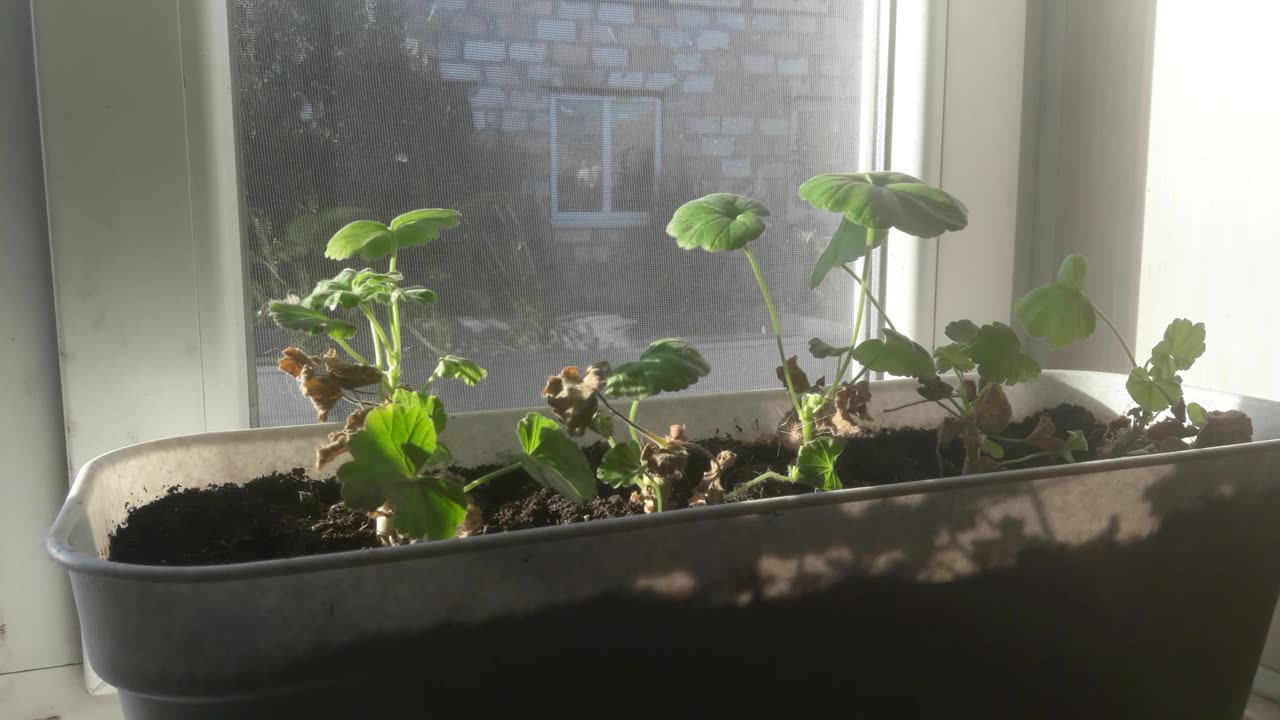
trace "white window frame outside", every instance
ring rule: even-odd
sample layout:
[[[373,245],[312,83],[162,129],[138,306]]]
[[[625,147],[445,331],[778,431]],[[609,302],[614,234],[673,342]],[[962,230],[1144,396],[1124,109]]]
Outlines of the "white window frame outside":
[[[639,101],[652,103],[654,111],[654,176],[653,181],[655,188],[661,172],[662,144],[662,104],[659,98],[644,95],[622,96],[575,93],[555,93],[549,96],[550,193],[552,225],[558,227],[594,227],[605,228],[642,227],[650,224],[650,213],[645,211],[613,211],[612,104],[616,101],[634,102]],[[595,212],[563,212],[559,211],[558,173],[559,165],[558,102],[563,99],[601,101],[602,165],[601,175],[602,191],[602,210]]]
[[[190,0],[132,0],[128,3],[35,2],[35,36],[61,355],[69,477],[95,455],[128,444],[174,435],[252,426],[254,379],[243,291],[242,217],[230,1]],[[864,74],[864,88],[893,73],[881,136],[886,164],[960,193],[971,210],[971,225],[959,242],[890,239],[884,290],[899,328],[927,344],[945,317],[1008,318],[1013,251],[1020,136],[1004,123],[1021,123],[1026,0],[887,0],[867,1],[880,33],[865,44],[878,63]],[[987,282],[973,284],[947,275],[978,267]],[[86,300],[84,277],[114,273]],[[112,691],[85,666],[90,691]],[[40,551],[26,546],[0,547],[2,554]],[[51,698],[50,708],[72,707],[73,701]],[[0,502],[15,497],[0,483]],[[875,113],[875,103],[863,102],[863,113]]]

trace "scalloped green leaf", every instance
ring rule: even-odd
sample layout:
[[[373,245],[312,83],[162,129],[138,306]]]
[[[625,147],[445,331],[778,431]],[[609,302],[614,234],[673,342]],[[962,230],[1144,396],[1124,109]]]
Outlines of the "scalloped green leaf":
[[[442,400],[436,396],[422,392],[418,392],[402,388],[397,388],[392,395],[391,400],[393,404],[409,407],[422,408],[432,420],[437,432],[443,432],[446,428],[448,418]]]
[[[977,335],[979,328],[975,323],[969,320],[960,320],[949,323],[946,327],[944,332],[947,337],[957,343],[968,343]]]
[[[843,487],[836,471],[836,463],[843,448],[842,444],[833,438],[823,436],[810,441],[801,446],[797,453],[796,466],[800,481],[819,490],[826,491],[838,490]]]
[[[869,339],[858,345],[852,352],[852,358],[861,365],[873,371],[885,372],[897,376],[921,378],[930,377],[935,374],[935,367],[933,358],[927,350],[909,338],[891,329],[884,329],[885,339]]]
[[[1011,385],[1032,379],[1040,375],[1041,371],[1040,365],[1032,358],[1022,351],[1021,343],[1016,333],[1006,325],[999,322],[982,326],[969,343],[969,355],[976,364],[979,375],[989,382]]]
[[[524,453],[519,460],[527,473],[542,485],[578,503],[584,503],[596,495],[595,476],[583,452],[568,436],[555,421],[536,413],[529,413],[517,424],[517,433]]]
[[[460,224],[461,213],[451,209],[434,208],[410,211],[394,218],[390,224],[390,230],[394,233],[396,247],[401,248],[422,245],[439,237],[441,230],[455,227]]]
[[[1204,323],[1193,323],[1190,319],[1180,318],[1172,321],[1167,327],[1163,337],[1154,347],[1152,351],[1153,365],[1157,358],[1169,358],[1171,365],[1178,370],[1189,370],[1196,360],[1206,352],[1206,329]],[[1167,376],[1173,376],[1170,371]]]
[[[1188,419],[1196,428],[1203,428],[1208,422],[1208,414],[1204,407],[1195,402],[1187,403],[1186,410]]]
[[[345,260],[358,255],[365,260],[375,260],[390,254],[396,247],[396,239],[394,233],[386,226],[379,222],[368,220],[358,220],[345,226],[332,236],[326,247],[325,257],[336,260]]]
[[[982,452],[997,460],[1003,459],[1005,455],[1005,450],[1000,444],[989,438],[984,435],[980,441],[980,448]]]
[[[471,360],[459,356],[445,355],[440,357],[436,368],[433,373],[437,377],[448,379],[457,379],[472,387],[487,376],[487,371]]]
[[[605,453],[597,470],[597,478],[606,485],[615,488],[625,487],[639,484],[643,478],[643,468],[641,462],[641,448],[637,443],[628,441],[612,447]]]
[[[393,291],[392,296],[395,299],[401,299],[423,305],[430,305],[436,303],[437,299],[437,295],[434,291],[424,288],[405,288]]]
[[[936,369],[940,374],[957,370],[964,373],[974,369],[975,363],[970,355],[968,347],[965,343],[953,343],[935,349],[934,353]]]
[[[349,322],[329,317],[318,311],[299,305],[281,302],[274,302],[269,305],[269,313],[273,321],[282,328],[302,332],[308,335],[317,335],[324,334],[332,338],[346,339],[354,336],[357,331],[356,326]]]
[[[626,363],[614,368],[607,381],[605,392],[612,397],[628,397],[637,400],[664,392],[676,392],[688,388],[710,373],[710,365],[696,348],[685,340],[674,338],[665,338],[653,342],[642,352],[639,360]]]
[[[1153,376],[1147,369],[1138,367],[1132,369],[1126,382],[1126,388],[1131,398],[1143,409],[1154,412],[1158,412],[1166,409],[1177,403],[1182,396],[1182,387],[1178,382],[1172,379]]]
[[[933,237],[948,231],[960,230],[967,226],[968,209],[955,197],[910,175],[888,171],[883,172],[843,173],[817,175],[801,185],[797,194],[816,208],[839,213],[858,225],[879,230],[897,229],[918,237]]]
[[[767,229],[764,220],[770,213],[767,207],[761,202],[748,197],[729,193],[714,193],[686,203],[676,210],[666,229],[667,234],[676,240],[677,244],[684,249],[699,248],[710,252],[730,251],[742,248],[760,236]]]
[[[1090,298],[1081,290],[1087,269],[1085,258],[1080,255],[1071,255],[1064,260],[1060,267],[1057,280],[1027,293],[1014,306],[1015,314],[1031,336],[1044,339],[1051,346],[1057,348],[1067,347],[1092,335],[1096,327],[1097,312]]]
[[[810,288],[817,289],[831,270],[862,258],[868,249],[867,229],[843,217],[827,247],[819,257],[811,275]],[[882,245],[886,237],[885,233],[874,233],[870,247],[873,249]]]

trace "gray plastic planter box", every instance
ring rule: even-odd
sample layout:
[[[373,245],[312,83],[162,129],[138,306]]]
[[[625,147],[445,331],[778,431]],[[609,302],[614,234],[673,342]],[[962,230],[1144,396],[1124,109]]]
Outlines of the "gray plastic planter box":
[[[219,567],[173,568],[122,565],[102,560],[109,533],[129,507],[171,487],[246,480],[268,471],[307,465],[326,427],[312,426],[211,434],[146,443],[106,454],[84,466],[50,534],[50,552],[70,571],[90,662],[116,688],[130,719],[467,717],[763,716],[792,717],[1239,720],[1277,599],[1280,576],[1280,404],[1191,389],[1192,398],[1213,409],[1241,408],[1253,416],[1258,443],[1226,448],[842,491],[403,547]],[[785,406],[780,392],[646,401],[641,415],[655,426],[682,419],[696,438],[717,432],[752,437],[773,427]],[[1071,401],[1108,418],[1127,407],[1122,375],[1052,372],[1009,393],[1019,415]],[[511,451],[518,411],[461,415],[451,420],[447,439],[461,463],[481,463]],[[872,412],[914,398],[910,382],[878,383]],[[938,418],[925,406],[892,418],[897,424],[934,424]]]

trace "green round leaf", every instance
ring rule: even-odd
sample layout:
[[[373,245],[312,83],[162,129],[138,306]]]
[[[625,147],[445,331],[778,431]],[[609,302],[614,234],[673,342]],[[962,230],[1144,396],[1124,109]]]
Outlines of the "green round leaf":
[[[455,536],[458,528],[465,519],[467,504],[466,494],[458,484],[441,478],[427,477],[397,483],[390,501],[392,512],[392,524],[397,532],[411,538],[433,540],[447,539]]]
[[[974,370],[975,364],[970,355],[967,345],[960,343],[953,343],[935,349],[936,368],[938,373],[944,373],[956,370],[963,372]]]
[[[641,463],[641,448],[636,442],[625,442],[610,448],[605,454],[597,470],[597,476],[599,480],[610,487],[619,488],[639,484],[643,476],[643,469]]]
[[[609,396],[639,399],[665,392],[676,392],[688,388],[710,372],[710,365],[693,345],[681,339],[669,338],[654,341],[642,353],[638,361],[626,363],[614,368],[608,379],[605,390]]]
[[[434,304],[437,299],[436,293],[431,290],[423,288],[409,288],[405,289],[401,289],[393,293],[393,297],[400,298],[423,305],[427,305]]]
[[[699,248],[714,252],[740,249],[761,235],[766,228],[763,218],[770,215],[768,208],[762,202],[746,197],[728,193],[714,193],[682,205],[674,214],[666,229],[667,234],[676,240],[678,245],[684,249]]]
[[[979,329],[977,325],[969,320],[960,320],[949,323],[944,330],[946,336],[957,343],[966,343],[972,340],[977,334]]]
[[[341,482],[344,503],[356,510],[371,511],[394,499],[399,483],[416,478],[418,464],[413,459],[431,455],[437,447],[435,426],[430,416],[423,408],[393,404],[372,409],[366,417],[364,428],[349,438],[348,449],[352,458],[338,469],[337,475]],[[414,447],[413,457],[404,449],[408,446]]]
[[[360,220],[351,223],[342,228],[329,240],[325,252],[325,257],[336,260],[345,260],[357,255],[368,260],[374,260],[388,255],[396,246],[394,234],[383,224],[369,220]]]
[[[839,213],[858,225],[879,230],[897,229],[918,237],[933,237],[948,231],[960,230],[967,226],[967,209],[958,199],[909,175],[893,172],[869,172],[818,175],[803,183],[797,193],[816,208]]]
[[[865,255],[868,248],[867,229],[843,217],[841,222],[827,247],[820,256],[811,275],[810,284],[811,289],[817,289],[830,271],[840,266],[857,260]],[[873,249],[882,245],[887,235],[882,232],[874,232],[870,246]]]
[[[1092,335],[1096,326],[1096,311],[1090,299],[1078,289],[1055,282],[1029,292],[1014,305],[1014,312],[1031,336],[1044,339],[1051,346],[1057,348],[1067,347]]]
[[[417,392],[398,387],[394,392],[391,399],[393,404],[411,408],[422,408],[431,419],[438,434],[446,429],[447,421],[447,415],[442,402],[438,397],[422,392]]]
[[[843,448],[842,444],[830,437],[820,437],[802,445],[797,453],[796,466],[800,481],[823,491],[839,490],[843,487],[836,472],[836,463]]]
[[[433,374],[441,378],[462,380],[465,384],[473,386],[487,376],[487,371],[472,361],[468,359],[452,355],[445,355],[440,357],[438,364]]]
[[[1204,407],[1195,402],[1187,403],[1186,410],[1187,416],[1191,423],[1198,428],[1202,428],[1208,423],[1208,414]]]
[[[460,222],[461,214],[453,209],[421,209],[402,214],[392,220],[390,227],[394,234],[396,247],[401,248],[425,244],[439,236],[441,230],[457,226]]]
[[[1041,369],[1038,363],[1022,351],[1021,343],[1016,333],[1002,322],[981,326],[969,344],[969,355],[976,364],[979,375],[989,382],[1011,385],[1032,379],[1040,375]]]
[[[1138,367],[1131,370],[1125,387],[1133,400],[1143,409],[1154,412],[1158,412],[1175,405],[1182,396],[1182,389],[1180,384],[1174,379],[1154,377],[1144,368]]]
[[[884,329],[885,339],[869,339],[858,345],[852,352],[852,358],[861,365],[873,371],[885,372],[897,376],[922,378],[934,376],[935,368],[933,359],[929,352],[909,338],[891,329]]]
[[[980,441],[980,448],[982,452],[997,460],[1003,459],[1005,452],[1003,447],[993,440],[983,435]]]
[[[536,413],[529,413],[517,424],[517,432],[524,454],[520,460],[526,472],[542,485],[578,503],[584,503],[596,495],[595,476],[582,450],[570,439],[555,421]]]
[[[353,324],[329,317],[318,311],[299,305],[281,302],[270,303],[269,312],[272,319],[282,328],[302,332],[309,335],[325,334],[331,337],[345,339],[355,335],[357,329]]]

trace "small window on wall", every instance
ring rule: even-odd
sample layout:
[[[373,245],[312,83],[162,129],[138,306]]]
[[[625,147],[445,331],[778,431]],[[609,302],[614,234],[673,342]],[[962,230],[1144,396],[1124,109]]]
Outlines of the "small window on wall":
[[[550,142],[551,156],[551,207],[553,224],[560,226],[620,227],[649,225],[654,202],[656,179],[660,170],[661,146],[661,104],[656,98],[634,97],[627,98],[585,95],[552,95],[551,100]]]

